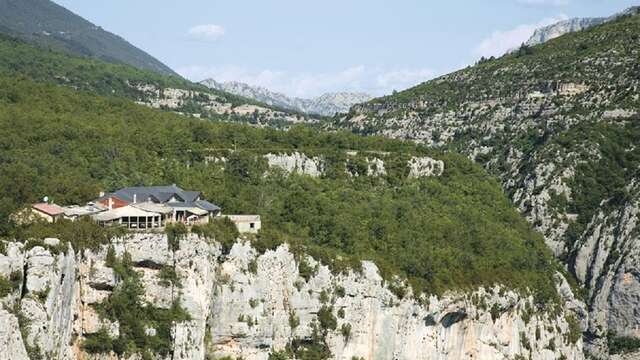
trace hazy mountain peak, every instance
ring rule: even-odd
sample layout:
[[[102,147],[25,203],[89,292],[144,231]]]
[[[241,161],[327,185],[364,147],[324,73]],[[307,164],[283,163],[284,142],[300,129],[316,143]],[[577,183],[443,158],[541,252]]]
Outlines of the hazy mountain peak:
[[[210,88],[257,100],[266,104],[292,110],[299,111],[306,113],[328,116],[332,116],[338,113],[346,113],[353,105],[373,99],[371,95],[360,92],[344,92],[326,93],[318,97],[312,99],[308,99],[293,97],[289,97],[284,94],[272,91],[264,87],[249,85],[238,81],[220,82],[213,79],[207,79],[200,83]]]

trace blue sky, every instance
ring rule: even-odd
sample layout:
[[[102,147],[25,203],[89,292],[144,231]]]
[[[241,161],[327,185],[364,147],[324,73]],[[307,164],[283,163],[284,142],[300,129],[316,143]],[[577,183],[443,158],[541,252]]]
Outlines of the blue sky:
[[[422,0],[228,0],[224,1],[212,0],[111,0],[107,1],[53,0],[100,26],[121,36],[159,59],[187,78],[197,81],[210,77],[223,81],[236,80],[269,88],[292,96],[311,97],[330,91],[364,91],[377,96],[403,89],[475,62],[480,56],[498,55],[526,40],[536,27],[571,17],[607,16],[630,6],[640,4],[638,0],[467,0],[432,1]]]

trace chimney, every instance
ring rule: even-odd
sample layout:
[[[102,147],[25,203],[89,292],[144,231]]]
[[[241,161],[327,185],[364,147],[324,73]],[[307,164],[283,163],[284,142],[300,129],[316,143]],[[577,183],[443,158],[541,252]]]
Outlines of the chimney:
[[[112,210],[113,208],[113,199],[110,197],[108,200],[108,206],[109,210]]]
[[[137,201],[137,194],[134,193],[133,196],[133,203],[136,203]]]

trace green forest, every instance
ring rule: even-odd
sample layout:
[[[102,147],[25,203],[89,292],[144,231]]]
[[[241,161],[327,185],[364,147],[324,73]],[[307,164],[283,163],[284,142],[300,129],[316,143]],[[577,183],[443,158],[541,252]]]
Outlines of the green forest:
[[[532,231],[503,194],[497,181],[476,165],[459,155],[433,152],[412,143],[373,137],[361,137],[345,132],[328,133],[302,127],[294,128],[287,132],[193,119],[146,108],[120,98],[97,96],[50,84],[38,84],[25,77],[0,77],[0,188],[4,195],[0,200],[0,233],[8,238],[31,233],[11,222],[11,213],[46,196],[61,205],[86,202],[95,198],[99,191],[127,186],[176,183],[184,188],[202,190],[206,198],[219,205],[228,213],[257,213],[263,217],[263,231],[253,242],[263,251],[287,241],[296,250],[308,252],[338,270],[364,259],[375,261],[388,280],[393,273],[406,278],[416,291],[437,294],[449,289],[465,289],[500,283],[517,289],[534,291],[541,303],[550,300],[555,294],[552,276],[557,269],[540,236]],[[286,174],[269,168],[262,155],[268,152],[289,153],[295,151],[322,157],[326,163],[322,178]],[[446,170],[442,177],[408,179],[407,161],[414,155],[427,155],[444,160]],[[377,177],[347,175],[346,167],[355,175],[363,174],[365,158],[376,155],[385,161],[388,175]],[[347,151],[360,151],[356,157],[347,156]],[[225,164],[213,162],[214,158],[226,158]]]

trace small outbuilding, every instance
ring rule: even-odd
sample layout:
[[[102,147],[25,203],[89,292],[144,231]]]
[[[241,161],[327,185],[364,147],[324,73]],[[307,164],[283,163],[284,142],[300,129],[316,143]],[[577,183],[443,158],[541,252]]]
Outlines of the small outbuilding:
[[[261,217],[258,215],[223,215],[227,218],[233,222],[240,233],[246,233],[257,234],[261,228]]]
[[[63,208],[55,204],[43,203],[40,203],[32,205],[32,213],[46,220],[47,222],[52,223],[64,218],[65,213]]]

